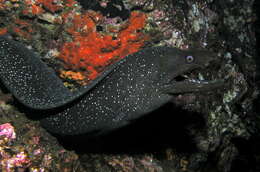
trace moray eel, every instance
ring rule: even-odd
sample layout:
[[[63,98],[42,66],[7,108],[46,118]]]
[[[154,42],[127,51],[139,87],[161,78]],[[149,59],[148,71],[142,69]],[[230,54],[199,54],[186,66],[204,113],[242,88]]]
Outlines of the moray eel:
[[[41,61],[39,55],[28,49],[23,45],[15,41],[9,39],[5,36],[0,36],[0,79],[1,81],[13,95],[16,99],[24,105],[32,109],[39,110],[45,110],[60,107],[67,104],[71,102],[85,93],[89,90],[98,82],[102,79],[109,73],[117,66],[116,64],[112,65],[98,77],[94,80],[87,86],[82,87],[78,92],[72,92],[64,86],[61,80],[56,76],[54,71]]]
[[[110,67],[89,85],[73,93],[64,87],[60,79],[40,60],[39,56],[34,53],[21,44],[10,40],[4,37],[0,37],[0,78],[3,84],[7,87],[17,100],[29,108],[41,110],[48,110],[48,116],[43,117],[40,122],[42,126],[51,132],[63,135],[74,135],[95,132],[97,133],[109,131],[123,126],[140,117],[151,112],[170,101],[175,94],[216,89],[221,84],[214,82],[199,82],[191,80],[176,81],[177,77],[193,69],[206,67],[214,58],[214,54],[208,51],[197,50],[191,51],[185,51],[174,48],[164,47],[159,47],[147,48],[126,57]]]

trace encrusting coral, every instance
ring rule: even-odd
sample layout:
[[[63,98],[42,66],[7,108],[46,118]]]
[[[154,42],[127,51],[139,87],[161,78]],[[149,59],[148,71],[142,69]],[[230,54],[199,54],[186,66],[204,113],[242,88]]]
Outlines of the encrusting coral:
[[[120,59],[139,50],[143,46],[145,41],[148,37],[139,31],[144,27],[146,18],[145,14],[137,11],[132,12],[128,22],[120,28],[120,30],[116,33],[116,37],[108,34],[103,34],[96,31],[96,23],[102,20],[102,15],[96,12],[92,11],[88,11],[83,15],[76,15],[73,19],[72,26],[67,29],[67,32],[71,34],[73,38],[73,41],[64,43],[61,49],[59,58],[63,60],[69,68],[76,69],[84,69],[89,72],[88,77],[90,79],[94,79],[101,70],[106,66],[115,60]]]
[[[149,37],[141,31],[146,26],[146,14],[138,11],[132,11],[129,19],[125,21],[119,20],[110,25],[106,23],[108,20],[112,21],[113,19],[91,10],[82,11],[77,1],[73,0],[26,0],[22,1],[18,0],[13,1],[7,0],[0,0],[0,10],[7,10],[15,7],[17,12],[17,16],[13,17],[11,24],[0,28],[0,35],[10,33],[25,40],[29,40],[31,41],[38,38],[39,42],[39,33],[42,40],[46,36],[45,32],[40,33],[42,27],[49,28],[53,27],[62,29],[57,40],[47,40],[50,42],[56,42],[57,53],[55,57],[59,58],[64,66],[63,68],[58,70],[61,77],[74,80],[81,84],[87,84],[89,80],[94,79],[99,73],[103,71],[105,67],[118,60],[128,55],[139,51]],[[33,20],[41,20],[49,22],[49,26],[46,24],[34,24]],[[102,29],[96,29],[99,25],[103,25]],[[48,35],[54,31],[50,31]],[[7,5],[11,3],[12,5]]]

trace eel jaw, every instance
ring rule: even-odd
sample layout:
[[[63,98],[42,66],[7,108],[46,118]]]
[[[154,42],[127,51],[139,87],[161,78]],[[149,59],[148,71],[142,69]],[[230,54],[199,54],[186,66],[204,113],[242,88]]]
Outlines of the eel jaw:
[[[167,84],[163,90],[164,93],[173,94],[182,94],[186,93],[212,91],[221,88],[223,88],[225,84],[225,82],[223,79],[213,80],[203,80],[192,77],[193,73],[190,72],[189,74],[182,74],[175,77],[173,79],[170,83]],[[197,76],[199,75],[198,73]]]

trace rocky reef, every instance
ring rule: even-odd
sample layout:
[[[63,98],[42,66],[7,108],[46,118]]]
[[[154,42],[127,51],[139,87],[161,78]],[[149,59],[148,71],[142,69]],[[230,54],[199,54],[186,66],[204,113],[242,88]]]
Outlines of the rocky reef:
[[[137,171],[152,172],[175,171],[202,172],[206,171],[233,172],[238,170],[256,172],[260,170],[259,130],[260,128],[258,88],[259,78],[259,51],[256,47],[259,43],[259,11],[260,3],[253,0],[221,0],[217,1],[207,0],[103,0],[79,1],[69,0],[0,0],[0,34],[20,42],[41,55],[42,59],[62,78],[65,85],[72,90],[86,84],[104,70],[107,66],[144,47],[159,46],[171,46],[183,49],[207,49],[217,54],[217,59],[214,65],[204,70],[195,70],[188,74],[191,79],[208,80],[226,79],[223,88],[209,92],[204,92],[176,95],[170,103],[138,121],[134,124],[100,137],[90,138],[83,136],[62,137],[57,135],[52,135],[41,128],[37,120],[38,116],[28,112],[8,94],[5,88],[1,86],[0,103],[0,165],[3,171],[91,171],[96,172],[103,171],[108,172],[113,171],[132,172]]]

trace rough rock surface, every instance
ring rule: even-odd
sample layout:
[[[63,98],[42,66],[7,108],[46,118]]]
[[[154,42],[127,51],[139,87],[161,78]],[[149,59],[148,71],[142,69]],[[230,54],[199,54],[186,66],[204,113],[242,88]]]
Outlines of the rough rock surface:
[[[28,163],[15,168],[25,169],[42,168],[47,170],[51,168],[58,171],[65,167],[70,171],[91,171],[95,172],[106,171],[121,171],[125,172],[140,171],[172,172],[185,171],[197,172],[210,171],[228,172],[233,171],[260,171],[260,155],[259,146],[260,140],[259,131],[260,127],[259,108],[258,90],[259,76],[259,52],[256,48],[256,44],[259,44],[259,2],[252,0],[220,0],[216,1],[210,0],[168,0],[164,1],[158,0],[126,0],[92,1],[83,5],[85,9],[101,10],[104,14],[125,19],[128,16],[122,16],[122,10],[127,12],[133,9],[141,10],[148,13],[149,25],[145,28],[153,36],[148,45],[167,45],[182,48],[202,48],[209,49],[218,54],[218,61],[214,67],[199,72],[195,71],[190,74],[201,79],[211,79],[224,78],[228,81],[223,89],[212,92],[204,92],[197,94],[188,94],[177,96],[172,100],[172,104],[168,104],[146,118],[139,120],[136,124],[99,138],[86,139],[82,136],[80,137],[66,138],[57,136],[53,137],[44,131],[37,122],[27,118],[17,104],[12,100],[6,98],[6,94],[1,94],[0,119],[0,124],[11,123],[14,127],[17,137],[14,144],[1,142],[2,147],[15,150],[13,154],[25,151],[32,157]],[[32,35],[33,39],[25,41],[36,49],[43,55],[48,53],[48,46],[44,46],[44,41],[50,42],[51,37],[57,38],[60,33],[55,25],[50,22],[53,17],[45,17],[40,22],[41,27],[40,33]],[[29,143],[33,136],[41,137],[39,149],[48,150],[52,152],[43,151],[42,156],[47,159],[37,159],[38,155],[33,153],[35,142]],[[15,1],[6,8],[8,12],[1,11],[0,20],[0,26],[8,24],[8,18],[15,17],[15,10],[8,10]],[[69,160],[59,155],[60,151],[68,156]],[[60,146],[76,152],[65,151]],[[22,41],[23,39],[13,35],[16,39]],[[2,157],[0,162],[7,162]],[[49,160],[47,155],[54,157]],[[46,36],[39,39],[39,35]]]

